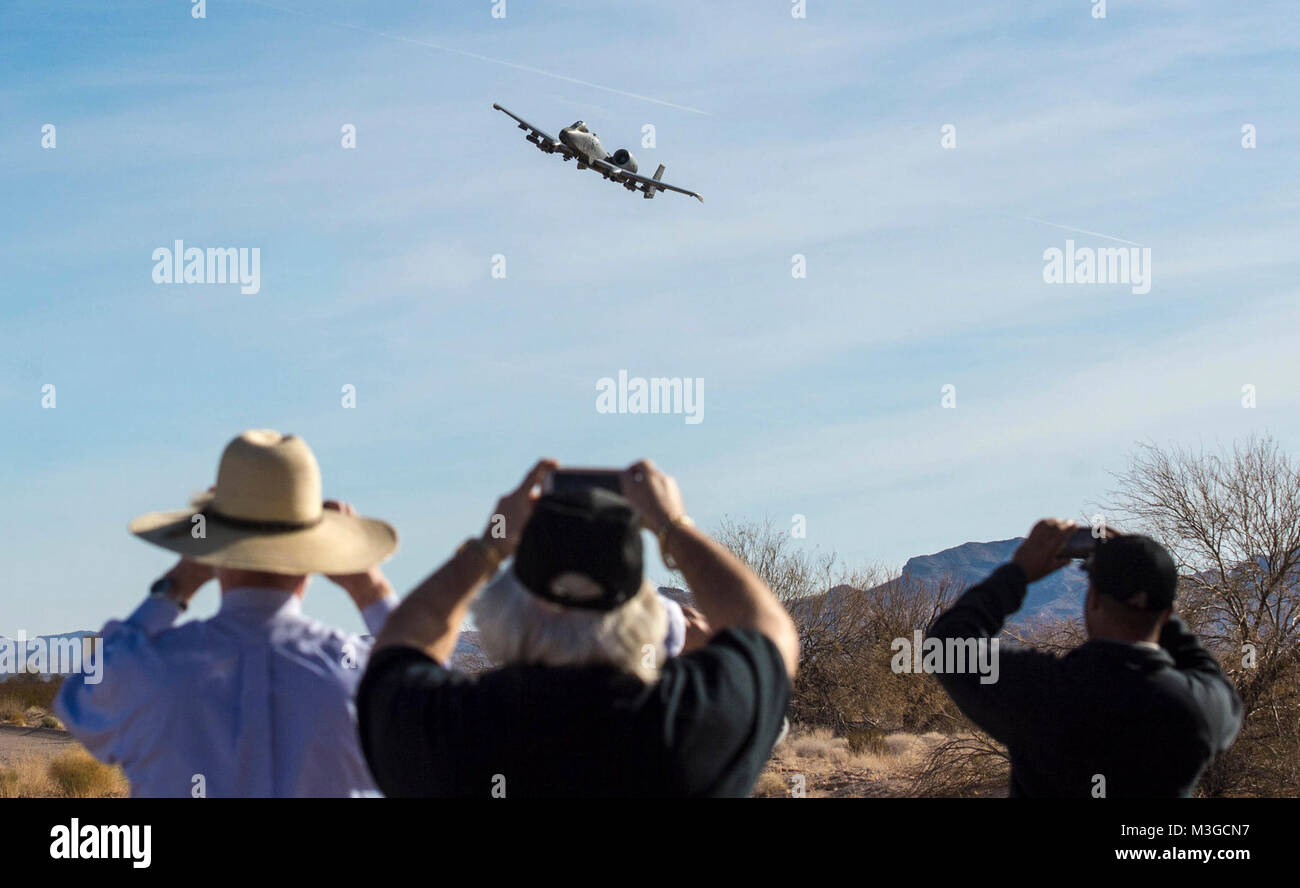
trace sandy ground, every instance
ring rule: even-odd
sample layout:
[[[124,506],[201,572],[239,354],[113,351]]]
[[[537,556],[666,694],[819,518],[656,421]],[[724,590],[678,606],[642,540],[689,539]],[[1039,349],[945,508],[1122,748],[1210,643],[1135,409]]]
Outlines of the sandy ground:
[[[777,748],[754,794],[769,797],[788,797],[797,780],[808,797],[902,797],[910,794],[911,774],[924,757],[943,738],[936,734],[921,735],[895,734],[887,738],[887,748],[879,752],[856,755],[849,751],[845,740],[821,731],[807,733],[796,731],[793,736]],[[21,760],[48,760],[77,745],[67,732],[48,728],[0,725],[0,767],[11,767]]]
[[[18,760],[35,757],[49,759],[74,746],[75,742],[66,731],[37,727],[32,728],[9,725],[0,725],[0,766],[11,766]]]

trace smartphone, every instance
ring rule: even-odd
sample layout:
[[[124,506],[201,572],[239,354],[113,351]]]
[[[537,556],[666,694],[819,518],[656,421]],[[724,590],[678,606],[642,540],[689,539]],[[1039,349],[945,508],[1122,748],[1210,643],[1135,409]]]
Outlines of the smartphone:
[[[1059,552],[1059,556],[1076,559],[1083,559],[1091,557],[1095,552],[1100,540],[1093,536],[1092,527],[1080,527],[1073,532]]]
[[[621,471],[612,469],[580,468],[558,468],[547,476],[543,484],[543,492],[548,493],[599,487],[621,495]]]

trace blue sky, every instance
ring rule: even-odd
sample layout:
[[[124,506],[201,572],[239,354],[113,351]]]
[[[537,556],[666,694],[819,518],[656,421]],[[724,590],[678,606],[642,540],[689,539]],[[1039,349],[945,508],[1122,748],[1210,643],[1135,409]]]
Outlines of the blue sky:
[[[1112,3],[1099,21],[1088,2],[877,4],[808,1],[807,19],[792,19],[788,3],[509,3],[502,21],[485,2],[440,4],[209,0],[206,20],[192,20],[186,2],[0,2],[0,261],[0,540],[0,635],[95,628],[130,609],[170,558],[125,533],[134,514],[179,506],[211,481],[222,445],[244,427],[271,427],[304,435],[322,462],[327,493],[394,522],[404,541],[388,572],[403,592],[483,524],[496,498],[541,454],[579,465],[623,464],[647,455],[677,476],[696,520],[808,516],[808,545],[858,563],[901,564],[908,556],[1022,533],[1040,515],[1090,513],[1138,440],[1207,447],[1267,429],[1294,453],[1300,437],[1298,71],[1300,28],[1294,3]],[[582,117],[611,149],[623,145],[707,202],[669,194],[648,202],[534,150],[491,104],[497,101],[551,132]],[[1045,249],[1120,244],[1032,220],[1106,234],[1152,248],[1153,288],[1138,296],[1126,285],[1044,284]],[[263,288],[154,284],[152,251],[180,239],[191,245],[260,247]],[[596,381],[618,373],[703,378],[705,419],[596,413]],[[319,618],[360,629],[343,593],[316,579],[306,605]],[[357,149],[340,148],[340,126],[357,126]],[[57,385],[57,408],[41,409],[41,386]],[[357,409],[340,407],[342,385],[357,386]],[[57,148],[41,149],[43,124],[57,126]],[[208,589],[191,611],[210,614],[218,596]],[[793,254],[807,256],[807,279],[791,277]],[[542,69],[607,90],[463,54]],[[943,385],[956,386],[957,408],[939,406]],[[490,277],[493,255],[506,256],[507,278]],[[656,126],[656,148],[639,147],[644,124]],[[1246,383],[1257,386],[1257,408],[1240,406]],[[943,125],[956,125],[956,148],[940,146]],[[1256,127],[1258,148],[1241,147],[1244,124]]]

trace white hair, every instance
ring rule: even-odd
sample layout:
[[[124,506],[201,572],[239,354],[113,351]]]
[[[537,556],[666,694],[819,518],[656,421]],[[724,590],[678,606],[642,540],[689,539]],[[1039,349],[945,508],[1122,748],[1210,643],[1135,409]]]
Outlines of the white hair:
[[[655,681],[665,654],[668,617],[653,585],[645,581],[636,595],[611,612],[560,606],[530,593],[511,570],[504,570],[488,583],[470,606],[482,650],[495,664],[532,663],[554,666],[608,665],[637,676],[647,683]]]

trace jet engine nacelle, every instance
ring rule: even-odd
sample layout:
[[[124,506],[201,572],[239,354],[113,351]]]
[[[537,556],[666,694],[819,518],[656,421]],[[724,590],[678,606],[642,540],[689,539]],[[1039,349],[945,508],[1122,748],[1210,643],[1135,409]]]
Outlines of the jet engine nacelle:
[[[632,173],[636,173],[638,169],[637,161],[633,155],[625,148],[620,148],[611,155],[609,159],[611,163]]]

